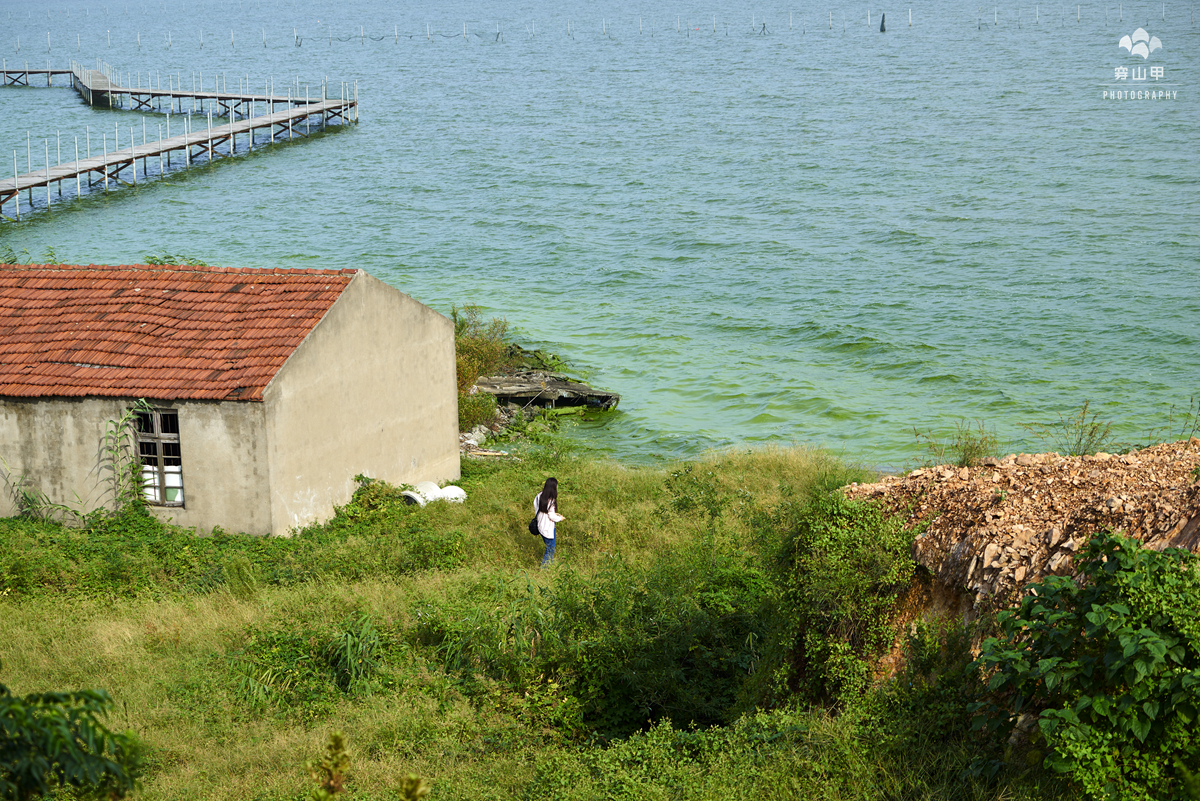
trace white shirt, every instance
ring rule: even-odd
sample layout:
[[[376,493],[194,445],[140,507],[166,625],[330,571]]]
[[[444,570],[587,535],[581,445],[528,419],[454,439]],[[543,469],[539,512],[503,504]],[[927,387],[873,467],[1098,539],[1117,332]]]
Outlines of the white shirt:
[[[556,509],[555,502],[551,501],[548,512],[544,514],[539,512],[541,493],[539,492],[534,500],[534,509],[536,517],[538,531],[544,538],[555,539],[555,523],[566,519],[557,513]]]

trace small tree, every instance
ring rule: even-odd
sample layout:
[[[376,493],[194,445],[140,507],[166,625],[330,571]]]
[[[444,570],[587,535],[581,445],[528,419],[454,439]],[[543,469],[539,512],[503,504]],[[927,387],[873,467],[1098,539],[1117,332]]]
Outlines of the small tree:
[[[1200,773],[1200,744],[1194,735],[1200,710],[1200,577],[1197,556],[1182,550],[1153,551],[1128,538],[1112,533],[1094,534],[1077,559],[1082,578],[1052,577],[1033,587],[1018,609],[1000,613],[1001,636],[985,640],[978,663],[990,676],[988,698],[973,705],[974,725],[1009,743],[1014,726],[1037,720],[1033,738],[1044,737],[1047,748],[1045,763],[1050,769],[1071,775],[1089,797],[1152,800],[1194,798],[1191,776]]]
[[[112,699],[105,691],[88,691],[32,694],[21,697],[14,696],[4,685],[0,685],[0,799],[7,801],[27,801],[45,796],[62,787],[69,787],[104,798],[122,798],[134,787],[142,768],[142,745],[133,733],[113,733],[101,722],[112,706]]]

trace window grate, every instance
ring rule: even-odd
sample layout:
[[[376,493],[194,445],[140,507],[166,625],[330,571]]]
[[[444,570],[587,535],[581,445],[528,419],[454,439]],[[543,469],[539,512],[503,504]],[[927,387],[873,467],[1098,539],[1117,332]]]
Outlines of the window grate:
[[[182,477],[182,461],[179,437],[178,413],[167,408],[136,412],[136,424],[138,448],[142,471],[143,498],[149,505],[184,507],[184,495]]]

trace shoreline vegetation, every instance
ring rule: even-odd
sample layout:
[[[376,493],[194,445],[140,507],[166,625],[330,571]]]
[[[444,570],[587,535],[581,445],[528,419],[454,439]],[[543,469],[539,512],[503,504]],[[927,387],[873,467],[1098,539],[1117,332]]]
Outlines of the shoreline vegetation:
[[[982,423],[967,427],[888,499],[854,497],[843,487],[874,487],[879,475],[819,450],[798,447],[729,450],[673,465],[630,467],[586,453],[545,419],[519,417],[504,433],[511,458],[462,460],[463,504],[406,505],[401,488],[360,476],[355,496],[330,519],[283,538],[256,538],[215,530],[202,536],[155,520],[136,500],[67,528],[36,502],[0,525],[0,682],[14,698],[58,690],[103,689],[111,699],[105,725],[138,738],[131,765],[143,799],[532,799],[1177,799],[1200,798],[1200,750],[1191,734],[1200,715],[1200,575],[1190,551],[1145,549],[1099,517],[1076,535],[1070,564],[1004,605],[965,597],[921,561],[915,542],[945,532],[943,519],[971,511],[907,482],[972,487],[973,471],[1037,478],[1046,459],[1001,458]],[[540,545],[526,530],[529,498],[549,475],[558,477],[565,515],[556,566],[539,570]],[[459,350],[461,393],[508,351],[507,329],[456,308],[455,323],[482,342]],[[1061,431],[1091,455],[1069,462],[1081,482],[1105,480],[1103,424],[1085,411]],[[1006,515],[1036,489],[995,482]],[[1199,468],[1154,473],[1161,486],[1200,482]]]

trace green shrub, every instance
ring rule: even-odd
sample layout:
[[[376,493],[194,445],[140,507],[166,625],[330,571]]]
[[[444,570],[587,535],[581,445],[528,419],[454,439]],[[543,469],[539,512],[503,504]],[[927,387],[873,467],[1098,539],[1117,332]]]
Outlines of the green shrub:
[[[458,423],[460,431],[469,431],[480,425],[489,425],[496,421],[498,408],[495,396],[486,392],[460,392],[458,398]]]
[[[333,674],[334,680],[341,689],[348,692],[354,692],[364,688],[380,673],[382,644],[379,634],[368,616],[362,614],[343,626],[329,642],[324,650],[324,657]]]
[[[249,597],[261,586],[294,584],[325,577],[349,581],[369,577],[391,577],[458,566],[465,560],[465,533],[440,527],[417,507],[406,504],[400,488],[366,479],[346,506],[339,508],[329,522],[307,526],[292,537],[259,537],[214,530],[209,537],[198,537],[193,531],[159,521],[142,504],[130,504],[118,513],[99,512],[86,515],[83,530],[42,520],[0,519],[0,592],[29,593],[76,592],[90,594],[136,595],[143,591],[209,592],[226,587],[238,597]]]
[[[133,789],[143,769],[143,747],[133,733],[113,733],[102,722],[112,708],[112,698],[105,691],[85,691],[61,693],[40,693],[17,697],[0,683],[0,798],[24,801],[50,795],[60,788],[72,788],[111,798],[121,798]]]
[[[829,491],[795,507],[781,519],[793,526],[775,565],[781,598],[769,663],[761,679],[771,681],[757,688],[755,701],[768,704],[794,691],[810,702],[844,705],[860,696],[869,687],[874,661],[895,641],[892,619],[899,599],[911,586],[915,566],[910,550],[916,531],[903,529],[903,516],[886,514],[878,505],[864,501],[848,501],[839,491]]]
[[[1188,777],[1200,772],[1200,747],[1194,735],[1200,708],[1200,577],[1197,558],[1184,550],[1151,551],[1130,538],[1110,533],[1095,533],[1076,559],[1082,579],[1052,576],[1033,587],[1018,609],[1000,613],[1001,636],[985,640],[978,664],[990,674],[988,698],[974,705],[975,725],[1004,743],[1016,724],[1035,721],[1048,749],[1044,761],[1053,770],[1070,775],[1091,798],[1172,799],[1189,797]]]
[[[480,376],[494,374],[511,362],[510,347],[507,338],[508,325],[506,320],[497,317],[485,323],[482,318],[482,308],[475,305],[467,305],[461,308],[453,307],[451,313],[455,329],[457,386],[460,393],[467,393]]]
[[[731,720],[741,686],[758,661],[758,648],[769,625],[766,602],[771,590],[767,578],[749,557],[705,542],[662,553],[642,567],[613,556],[591,575],[560,566],[552,586],[545,589],[528,581],[483,580],[457,600],[424,606],[418,611],[417,642],[435,648],[445,668],[468,676],[476,673],[503,681],[522,693],[550,678],[565,687],[572,699],[560,713],[563,724],[570,724],[577,708],[580,725],[605,737],[622,737],[663,716],[704,725]]]

